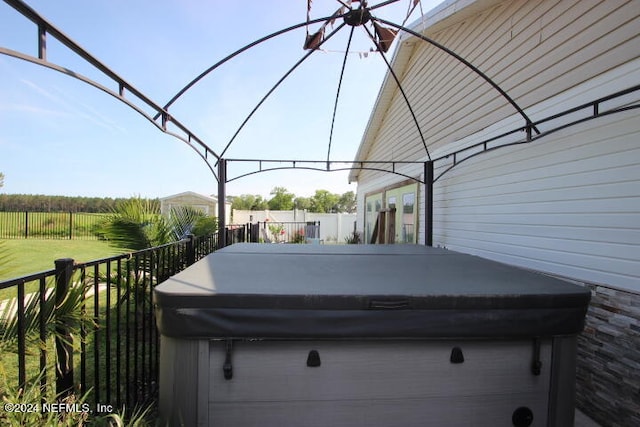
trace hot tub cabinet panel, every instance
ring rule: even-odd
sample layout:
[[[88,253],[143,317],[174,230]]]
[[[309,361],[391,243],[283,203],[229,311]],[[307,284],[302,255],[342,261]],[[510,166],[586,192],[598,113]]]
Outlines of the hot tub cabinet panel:
[[[171,425],[258,426],[422,426],[426,425],[533,426],[564,426],[573,425],[576,335],[582,328],[590,293],[581,287],[535,273],[445,250],[415,246],[234,245],[208,257],[156,288],[155,296],[158,324],[161,333],[160,416]],[[390,281],[389,269],[403,272]]]

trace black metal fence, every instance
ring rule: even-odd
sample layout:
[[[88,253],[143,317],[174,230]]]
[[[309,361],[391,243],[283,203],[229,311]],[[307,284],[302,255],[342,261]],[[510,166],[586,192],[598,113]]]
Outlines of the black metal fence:
[[[202,238],[190,238],[174,243],[137,252],[79,264],[68,258],[55,261],[55,269],[11,280],[0,282],[0,293],[11,289],[14,293],[0,302],[0,360],[4,368],[7,387],[15,386],[15,390],[39,387],[41,402],[75,393],[85,397],[90,408],[125,409],[130,414],[134,406],[151,401],[156,398],[159,361],[159,339],[155,322],[152,295],[155,286],[216,249],[217,234]]]
[[[100,225],[109,214],[62,212],[0,212],[0,239],[23,239],[27,238],[50,239],[73,239],[92,240],[103,239],[100,230]],[[226,228],[226,238],[228,244],[241,242],[280,243],[305,243],[312,239],[320,239],[320,222],[279,222],[267,221],[250,224],[231,225]]]
[[[159,342],[152,297],[155,286],[217,249],[219,236],[215,234],[207,237],[185,239],[178,242],[136,252],[78,264],[71,259],[56,260],[54,269],[0,282],[0,365],[1,385],[16,391],[37,388],[39,401],[45,403],[72,394],[84,397],[89,408],[126,409],[130,413],[135,406],[149,403],[158,396]],[[319,238],[319,223],[266,223],[231,225],[226,230],[227,244],[242,242],[302,243]]]
[[[17,239],[28,238],[51,239],[72,239],[95,240],[101,238],[99,230],[100,223],[110,214],[63,212],[0,212],[0,239]]]

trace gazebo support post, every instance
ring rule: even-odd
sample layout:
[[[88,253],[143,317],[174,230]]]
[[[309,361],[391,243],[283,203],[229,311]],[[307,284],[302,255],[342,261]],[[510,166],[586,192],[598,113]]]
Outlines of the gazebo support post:
[[[433,246],[433,198],[434,176],[434,170],[433,161],[429,160],[424,162],[424,172],[425,194],[425,245],[429,246]]]
[[[227,163],[226,159],[220,158],[218,162],[218,249],[222,248],[226,246],[226,189],[227,175],[226,171]]]

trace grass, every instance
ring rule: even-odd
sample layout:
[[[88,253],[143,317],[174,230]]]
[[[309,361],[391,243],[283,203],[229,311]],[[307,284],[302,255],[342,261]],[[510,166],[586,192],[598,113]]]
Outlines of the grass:
[[[17,351],[5,351],[0,353],[0,395],[7,393],[2,388],[2,383],[9,387],[14,387],[17,385],[18,371],[18,355]],[[25,362],[26,360],[27,382],[33,382],[40,371],[39,362],[39,354],[40,346],[37,342],[29,341],[27,343]],[[47,379],[50,386],[55,384],[55,357],[54,336],[50,335],[46,342],[46,349],[48,354]],[[93,327],[88,325],[87,352],[87,362],[88,378],[93,378],[94,358]],[[80,337],[77,330],[74,334],[74,370],[75,382],[78,382],[80,375]],[[103,323],[106,310],[108,309],[106,305],[106,291],[100,292],[99,314],[96,316]],[[93,298],[91,295],[86,301],[87,309],[89,313],[93,313]],[[111,297],[112,301],[116,301],[116,290],[111,288]],[[104,342],[100,341],[101,351],[104,355]],[[112,324],[112,333],[118,333]],[[101,324],[101,330],[104,334],[104,325]]]
[[[8,277],[0,277],[0,281],[6,279],[53,269],[53,260],[61,258],[74,258],[78,263],[109,257],[123,252],[109,246],[105,241],[48,240],[29,240],[0,240],[0,274]],[[99,336],[94,334],[91,327],[87,339],[87,379],[90,385],[93,379],[95,355],[94,344],[100,348],[100,365],[105,364],[106,347],[105,334],[106,330],[105,315],[108,310],[111,314],[112,321],[109,328],[111,332],[111,351],[109,359],[131,360],[131,354],[124,354],[130,350],[123,344],[118,351],[116,339],[133,332],[123,322],[118,330],[114,317],[117,313],[117,288],[112,284],[111,290],[99,292],[99,314],[94,314],[100,326]],[[17,365],[18,355],[13,350],[3,349],[0,353],[0,397],[12,396],[25,402],[38,401],[39,392],[35,386],[33,397],[21,396],[19,391],[15,390],[17,383]],[[39,356],[40,342],[28,341],[26,351],[27,382],[31,383],[39,371]],[[55,372],[53,338],[50,336],[46,343],[48,368],[47,373],[48,386],[53,388]],[[0,300],[15,297],[17,288],[13,286],[0,292]],[[104,399],[106,389],[104,371],[98,384],[93,385],[100,390],[100,400]],[[25,283],[25,293],[37,292],[38,288],[37,282]],[[76,376],[74,380],[77,385],[80,373],[79,357],[74,360]],[[148,410],[133,417],[153,419],[154,415]],[[114,361],[110,367],[112,387],[116,384]],[[75,351],[79,351],[80,338],[76,330],[74,341]],[[87,310],[93,311],[94,300],[92,296],[87,303]],[[11,419],[4,417],[0,412],[0,424],[11,423]],[[83,398],[89,401],[97,399],[93,392]],[[106,303],[106,294],[111,296],[111,310]],[[95,270],[92,266],[87,272],[87,281]],[[47,279],[46,287],[53,286],[53,277]],[[138,330],[134,328],[133,340],[138,340]],[[104,274],[105,263],[99,267],[100,275]],[[133,383],[133,392],[138,393],[137,383]],[[137,312],[135,306],[122,308]],[[5,262],[7,253],[11,259],[9,265]],[[143,365],[142,355],[138,353],[138,358]],[[19,421],[16,425],[28,425]],[[8,345],[13,341],[2,341]],[[120,384],[122,391],[126,384]],[[45,422],[37,425],[50,425]],[[80,276],[74,276],[76,282]],[[131,425],[140,425],[134,421]],[[152,425],[143,421],[143,425]],[[122,312],[120,319],[124,320]]]
[[[24,237],[26,231],[29,237],[42,238],[68,238],[70,233],[76,238],[94,240],[98,238],[96,234],[100,224],[108,214],[86,213],[52,212],[29,212],[25,214],[24,212],[0,212],[0,222],[1,238],[20,238]]]
[[[62,258],[72,258],[77,262],[85,262],[121,254],[122,250],[111,247],[106,241],[90,240],[51,240],[29,239],[17,239],[15,240],[3,240],[10,259],[6,266],[6,272],[0,276],[0,281],[48,270],[54,269],[54,260]]]
[[[31,390],[22,397],[17,389],[18,370],[17,366],[18,354],[8,348],[0,352],[0,397],[6,401],[33,404],[40,401],[39,378],[40,372],[39,357],[40,343],[29,341],[26,347],[27,390]],[[105,327],[105,315],[107,310],[111,311],[112,316],[116,316],[117,291],[113,286],[110,291],[112,305],[110,309],[106,304],[106,291],[100,292],[98,317],[101,332],[98,341],[101,357],[100,366],[101,384],[93,384],[95,359],[94,346],[97,336],[92,332],[94,327],[88,326],[86,362],[86,376],[91,390],[80,399],[92,409],[96,407],[95,394],[96,389],[100,389],[100,395],[103,402],[106,395],[105,366],[106,343],[104,339]],[[147,406],[144,413],[136,412],[136,408],[130,408],[126,415],[129,420],[128,424],[108,423],[104,420],[117,414],[102,414],[84,415],[71,413],[72,420],[65,422],[45,419],[24,419],[19,422],[13,419],[14,414],[0,413],[0,425],[54,425],[67,426],[94,425],[152,425],[154,416],[151,406]],[[47,390],[45,403],[55,403],[55,355],[54,338],[51,334],[46,342],[47,358]],[[118,335],[126,334],[129,327],[123,323],[119,331],[113,318],[110,327],[112,340],[111,359],[124,357],[124,342],[118,356],[114,340]],[[80,357],[80,337],[77,330],[74,334],[74,384],[78,386],[81,374]],[[115,362],[111,364],[111,391],[116,393]],[[88,311],[93,312],[93,296],[86,301]],[[112,407],[118,412],[119,419],[125,416],[121,408]],[[121,384],[121,390],[123,393],[127,384]]]

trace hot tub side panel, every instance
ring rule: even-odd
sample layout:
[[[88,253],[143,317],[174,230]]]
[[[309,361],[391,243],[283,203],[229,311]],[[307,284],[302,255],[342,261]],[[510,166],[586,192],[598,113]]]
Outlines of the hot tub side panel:
[[[160,425],[177,426],[210,426],[207,413],[209,374],[209,340],[185,340],[160,336],[159,409]]]
[[[271,426],[294,425],[317,426],[378,426],[467,425],[474,424],[511,426],[513,416],[533,416],[532,426],[547,426],[549,402],[552,365],[551,338],[540,341],[539,360],[541,364],[539,374],[532,373],[533,340],[505,341],[464,340],[424,341],[236,341],[230,353],[227,341],[210,341],[208,391],[209,424],[217,426]],[[233,367],[233,378],[225,378],[224,365],[231,360]],[[316,351],[317,358],[309,356]],[[309,367],[310,357],[315,361]]]

